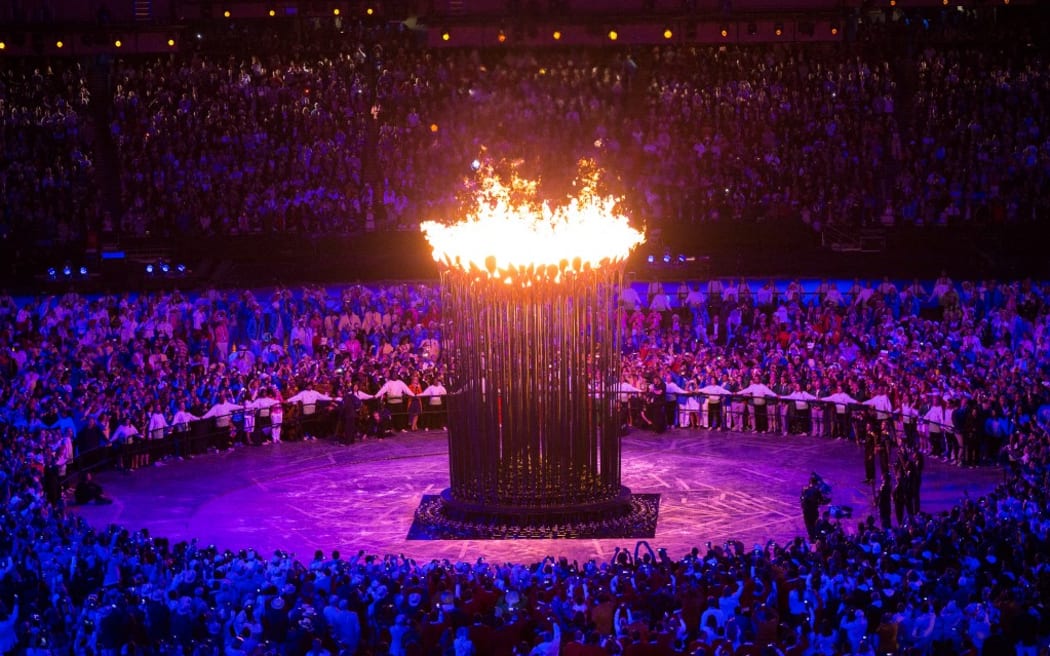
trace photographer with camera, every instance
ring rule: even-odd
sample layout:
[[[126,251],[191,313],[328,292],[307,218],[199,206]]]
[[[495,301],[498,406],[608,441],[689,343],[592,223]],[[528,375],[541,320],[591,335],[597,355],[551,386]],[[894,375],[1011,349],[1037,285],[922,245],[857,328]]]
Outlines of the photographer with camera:
[[[817,523],[820,512],[820,506],[830,503],[830,487],[815,471],[811,476],[808,484],[802,491],[800,499],[806,529],[810,540],[815,540],[817,536]]]

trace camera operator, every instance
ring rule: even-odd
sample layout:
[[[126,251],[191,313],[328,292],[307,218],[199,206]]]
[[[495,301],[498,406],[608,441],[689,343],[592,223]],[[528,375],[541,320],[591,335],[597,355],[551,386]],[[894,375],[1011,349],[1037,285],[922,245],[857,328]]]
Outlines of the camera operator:
[[[819,518],[821,505],[830,503],[830,488],[817,473],[812,473],[808,484],[802,491],[800,499],[806,529],[810,539],[815,540],[817,536],[817,522]]]

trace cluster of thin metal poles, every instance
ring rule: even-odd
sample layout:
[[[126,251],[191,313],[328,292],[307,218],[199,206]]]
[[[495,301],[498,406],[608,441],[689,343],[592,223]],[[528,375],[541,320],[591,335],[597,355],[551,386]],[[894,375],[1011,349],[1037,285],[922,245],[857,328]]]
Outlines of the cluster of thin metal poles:
[[[569,273],[558,281],[536,280],[529,287],[451,268],[442,274],[443,352],[450,358],[451,372],[448,401],[448,421],[451,497],[461,502],[502,507],[550,508],[605,501],[621,494],[620,433],[616,389],[620,377],[619,330],[615,311],[616,295],[622,280],[622,264]]]

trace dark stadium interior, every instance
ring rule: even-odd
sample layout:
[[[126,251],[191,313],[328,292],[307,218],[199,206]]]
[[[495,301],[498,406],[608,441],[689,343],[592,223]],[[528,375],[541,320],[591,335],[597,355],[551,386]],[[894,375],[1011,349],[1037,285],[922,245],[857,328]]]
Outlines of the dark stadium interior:
[[[111,656],[537,655],[1050,655],[1050,240],[1050,4],[1033,0],[0,0],[0,654]],[[486,274],[494,295],[515,280],[467,266],[454,317],[448,271],[461,263],[436,263],[420,223],[461,220],[486,174],[529,176],[547,202],[565,204],[581,161],[600,170],[599,186],[646,239],[601,282],[561,304],[522,284],[536,317],[556,307],[601,308],[616,338],[585,354],[575,339],[605,326],[584,311],[540,340],[510,319],[493,330],[494,300],[472,303]],[[475,384],[474,410],[502,434],[516,417],[569,402],[569,393],[542,381],[568,381],[579,407],[557,410],[582,425],[601,413],[624,487],[660,512],[647,539],[580,538],[572,502],[554,516],[469,512],[475,533],[460,532],[459,516],[431,531],[423,509],[479,461],[459,423],[465,389]],[[545,355],[501,362],[502,388],[489,391],[497,348],[527,332]],[[567,260],[534,270],[577,285],[581,267]],[[528,467],[562,448],[553,421]],[[526,380],[549,396],[512,402],[509,390]],[[618,521],[599,503],[586,519],[602,530]],[[465,380],[466,342],[487,374]],[[583,491],[592,472],[585,458],[571,461]],[[510,486],[502,468],[483,491],[503,494]],[[501,295],[503,318],[516,316],[515,296]],[[514,483],[532,491],[524,465]]]

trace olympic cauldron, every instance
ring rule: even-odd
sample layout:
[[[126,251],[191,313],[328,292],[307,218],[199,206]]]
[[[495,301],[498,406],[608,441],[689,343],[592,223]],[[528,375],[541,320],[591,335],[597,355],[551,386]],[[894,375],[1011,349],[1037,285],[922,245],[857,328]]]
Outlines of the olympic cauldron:
[[[557,207],[535,198],[536,184],[512,175],[506,183],[488,171],[477,191],[477,209],[457,224],[425,223],[422,227],[442,268],[442,341],[451,371],[447,395],[450,488],[420,504],[414,527],[425,538],[585,537],[646,537],[656,526],[652,495],[634,495],[621,484],[621,428],[617,396],[620,377],[620,338],[616,307],[626,256],[645,239],[617,209],[617,199],[598,195],[594,172],[577,181],[577,195]]]

